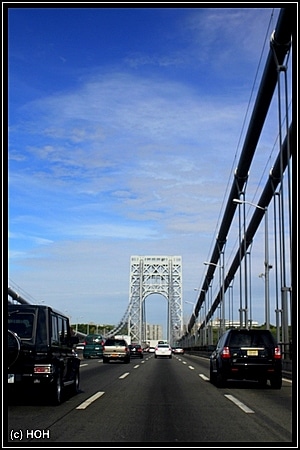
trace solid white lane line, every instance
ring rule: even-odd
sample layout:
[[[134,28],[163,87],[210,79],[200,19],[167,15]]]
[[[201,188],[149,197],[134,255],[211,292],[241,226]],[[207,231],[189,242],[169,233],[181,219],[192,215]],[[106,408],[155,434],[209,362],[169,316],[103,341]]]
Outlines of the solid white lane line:
[[[254,413],[254,411],[249,408],[233,396],[228,394],[225,394],[226,399],[227,398],[235,404],[246,413]]]
[[[91,397],[89,398],[77,407],[75,408],[78,409],[85,409],[92,403],[96,400],[103,395],[104,395],[104,392],[101,392],[99,391]]]

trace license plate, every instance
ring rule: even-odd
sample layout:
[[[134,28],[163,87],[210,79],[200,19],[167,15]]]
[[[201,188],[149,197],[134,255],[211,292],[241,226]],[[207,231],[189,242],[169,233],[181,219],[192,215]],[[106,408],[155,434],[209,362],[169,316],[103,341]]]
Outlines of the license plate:
[[[8,383],[14,383],[14,374],[8,374]]]
[[[116,353],[112,353],[112,355],[110,356],[114,357],[118,357],[118,354]]]
[[[247,350],[247,356],[258,356],[258,350]]]

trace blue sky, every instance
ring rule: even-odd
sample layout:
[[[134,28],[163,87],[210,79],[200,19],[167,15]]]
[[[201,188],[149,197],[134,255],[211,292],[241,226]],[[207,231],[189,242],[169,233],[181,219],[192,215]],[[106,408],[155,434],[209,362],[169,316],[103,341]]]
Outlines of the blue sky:
[[[55,7],[9,8],[8,28],[9,134],[9,283],[34,299],[68,312],[72,321],[117,324],[126,310],[129,298],[130,256],[135,255],[182,255],[184,317],[189,318],[200,285],[207,269],[203,262],[209,260],[242,146],[269,49],[269,40],[277,22],[279,8],[213,8],[156,8],[149,5],[143,8],[94,7],[90,8]],[[251,169],[248,191],[249,201],[257,201],[276,155],[277,117],[274,107],[269,115]],[[257,275],[263,271],[263,227],[253,250],[253,318],[262,324],[264,316],[264,283]],[[147,317],[150,323],[165,323],[166,301],[157,294],[147,299]],[[237,249],[237,223],[232,226],[226,247],[225,259],[230,259]]]

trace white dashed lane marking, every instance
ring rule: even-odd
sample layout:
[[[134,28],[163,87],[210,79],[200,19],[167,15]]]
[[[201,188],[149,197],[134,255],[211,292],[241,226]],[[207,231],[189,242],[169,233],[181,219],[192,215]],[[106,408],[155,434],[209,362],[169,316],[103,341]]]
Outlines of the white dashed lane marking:
[[[129,372],[125,373],[119,377],[119,379],[123,379],[127,377],[129,374]]]
[[[77,405],[76,409],[85,409],[92,403],[96,400],[103,395],[104,395],[104,392],[101,392],[99,391],[91,397],[86,400],[78,406]]]
[[[246,413],[254,413],[254,411],[252,410],[237,399],[233,396],[228,394],[223,395],[235,404]]]
[[[209,379],[206,375],[202,374],[199,374],[199,377],[203,379],[205,381],[209,381]]]

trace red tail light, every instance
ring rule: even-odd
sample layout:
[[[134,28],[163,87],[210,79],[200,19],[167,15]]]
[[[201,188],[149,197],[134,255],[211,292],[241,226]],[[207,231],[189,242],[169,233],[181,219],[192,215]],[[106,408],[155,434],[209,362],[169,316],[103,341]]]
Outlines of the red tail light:
[[[222,358],[225,359],[230,358],[230,351],[229,347],[224,347],[222,351]]]
[[[281,350],[279,346],[277,347],[275,347],[274,354],[274,358],[277,359],[281,359],[282,355],[281,354]]]
[[[43,373],[48,374],[53,372],[53,368],[51,364],[35,364],[34,367],[34,373]]]

